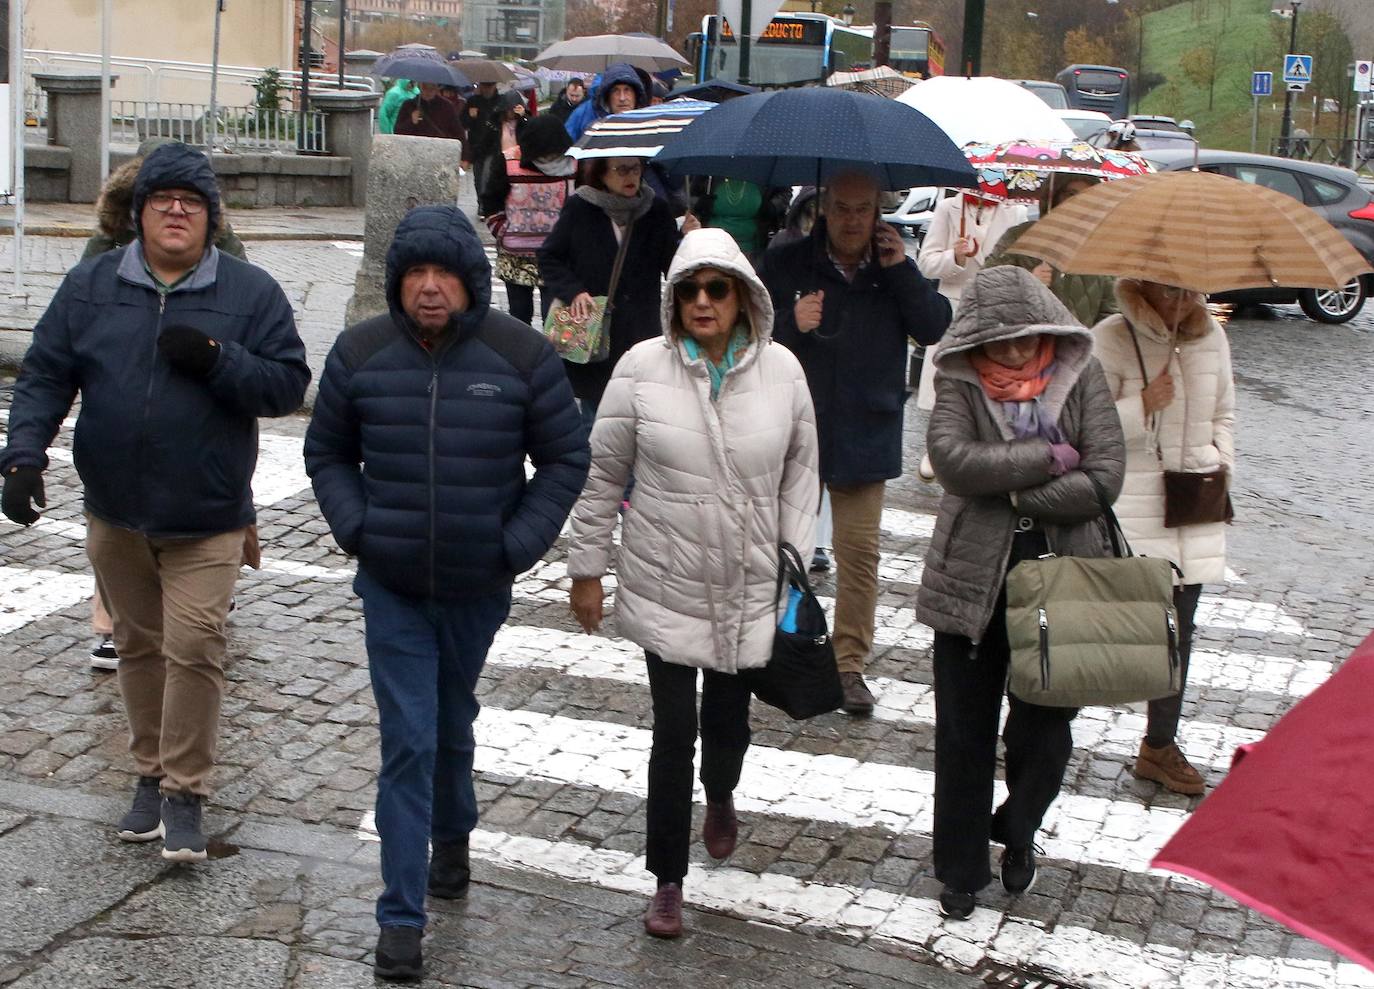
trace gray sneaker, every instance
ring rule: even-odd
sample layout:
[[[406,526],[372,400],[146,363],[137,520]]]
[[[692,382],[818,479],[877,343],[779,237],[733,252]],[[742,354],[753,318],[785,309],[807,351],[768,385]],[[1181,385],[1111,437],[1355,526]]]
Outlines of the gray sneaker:
[[[159,789],[161,779],[157,777],[142,777],[138,779],[131,809],[119,822],[117,836],[122,840],[130,842],[147,842],[162,836],[161,805],[162,798]]]
[[[164,796],[161,806],[162,825],[165,837],[162,857],[167,860],[181,862],[198,862],[207,859],[206,841],[202,832],[202,812],[201,799],[198,795],[183,793],[174,793]]]

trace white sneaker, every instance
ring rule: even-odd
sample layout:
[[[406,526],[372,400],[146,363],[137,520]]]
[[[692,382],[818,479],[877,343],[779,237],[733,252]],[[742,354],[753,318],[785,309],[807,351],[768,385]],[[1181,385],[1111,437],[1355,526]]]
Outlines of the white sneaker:
[[[923,455],[918,468],[918,475],[921,480],[927,483],[931,483],[935,482],[936,478],[931,461],[928,455]]]
[[[113,671],[118,669],[119,658],[111,637],[105,636],[90,654],[91,669],[101,671]]]

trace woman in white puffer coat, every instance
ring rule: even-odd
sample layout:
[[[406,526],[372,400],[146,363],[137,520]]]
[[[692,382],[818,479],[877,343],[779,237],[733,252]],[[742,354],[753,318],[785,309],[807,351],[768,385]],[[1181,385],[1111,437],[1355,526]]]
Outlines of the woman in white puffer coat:
[[[775,600],[779,542],[790,542],[807,560],[813,549],[819,482],[814,412],[804,373],[792,352],[771,342],[773,305],[768,292],[729,234],[717,228],[687,233],[671,263],[662,308],[662,336],[633,346],[617,363],[591,433],[592,462],[588,480],[573,512],[569,565],[572,610],[585,631],[594,632],[602,623],[603,579],[612,567],[612,535],[627,480],[633,472],[635,483],[615,559],[617,624],[621,634],[645,649],[654,716],[648,787],[646,863],[659,885],[644,922],[649,935],[674,938],[681,933],[682,884],[687,871],[697,724],[696,669],[703,670],[700,722],[706,811],[703,837],[708,853],[720,860],[733,853],[738,829],[732,799],[749,741],[749,691],[736,673],[767,665],[779,616]]]
[[[1176,736],[1191,649],[1195,614],[1203,584],[1225,582],[1226,523],[1219,522],[1166,528],[1163,470],[1205,472],[1221,467],[1233,473],[1235,396],[1230,350],[1225,332],[1207,310],[1203,295],[1168,286],[1132,279],[1119,279],[1115,288],[1121,311],[1094,327],[1095,351],[1114,395],[1127,442],[1126,479],[1115,510],[1135,553],[1170,559],[1183,572],[1183,584],[1174,591],[1179,623],[1180,685],[1179,694],[1149,703],[1147,730],[1133,768],[1134,776],[1155,781],[1175,792],[1192,795],[1204,793],[1205,782],[1177,745]]]

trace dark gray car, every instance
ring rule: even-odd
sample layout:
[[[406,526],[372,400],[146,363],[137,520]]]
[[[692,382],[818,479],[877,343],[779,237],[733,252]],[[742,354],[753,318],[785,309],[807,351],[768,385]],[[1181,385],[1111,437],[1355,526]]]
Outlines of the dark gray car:
[[[1195,157],[1199,169],[1225,175],[1282,192],[1310,206],[1331,223],[1370,263],[1374,265],[1374,192],[1351,170],[1329,165],[1256,154],[1217,150],[1200,150]],[[1290,287],[1250,289],[1213,295],[1215,301],[1238,303],[1298,303],[1310,318],[1327,323],[1344,323],[1360,312],[1366,298],[1374,293],[1374,274],[1365,274],[1337,290]],[[1143,153],[1159,170],[1184,170],[1194,166],[1195,156],[1192,150],[1149,149]]]

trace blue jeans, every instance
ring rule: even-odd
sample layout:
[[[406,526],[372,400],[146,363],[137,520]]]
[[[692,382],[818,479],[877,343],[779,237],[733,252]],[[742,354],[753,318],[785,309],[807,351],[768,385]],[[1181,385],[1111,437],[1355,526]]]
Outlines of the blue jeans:
[[[379,926],[424,926],[430,839],[441,843],[464,839],[476,825],[478,814],[472,776],[474,741],[472,726],[480,708],[474,691],[495,634],[509,614],[511,591],[454,601],[413,598],[386,589],[360,566],[353,586],[363,601],[370,675],[379,711],[382,758],[376,807],[376,826],[381,839],[381,866],[384,888],[375,910]]]

